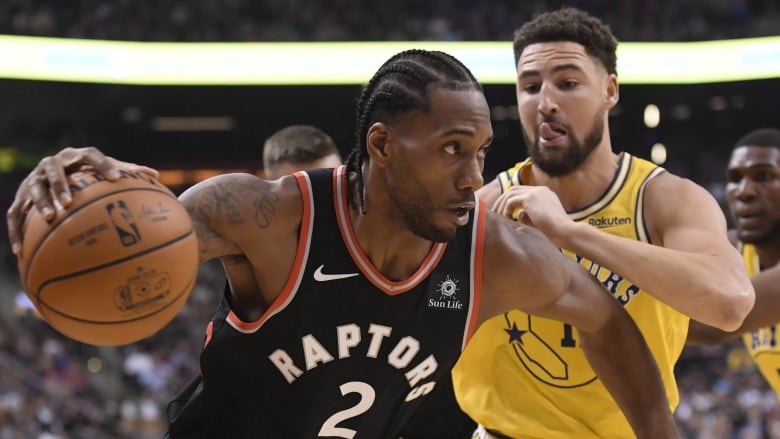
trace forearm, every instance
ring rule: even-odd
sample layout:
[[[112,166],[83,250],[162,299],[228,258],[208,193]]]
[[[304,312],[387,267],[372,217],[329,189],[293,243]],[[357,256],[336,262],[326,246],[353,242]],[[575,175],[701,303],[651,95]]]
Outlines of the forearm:
[[[738,338],[741,334],[741,331],[731,332],[723,331],[719,329],[709,326],[694,320],[690,320],[688,334],[686,342],[687,344],[696,345],[715,345]]]
[[[723,330],[732,331],[738,327],[753,305],[753,290],[738,255],[724,255],[687,252],[671,249],[605,233],[584,223],[574,223],[556,244],[615,272],[663,302],[696,320]]]
[[[668,401],[656,363],[636,325],[626,312],[613,312],[614,316],[598,331],[591,333],[579,332],[583,348],[591,366],[621,408],[638,438],[675,438],[679,437],[669,406]]]

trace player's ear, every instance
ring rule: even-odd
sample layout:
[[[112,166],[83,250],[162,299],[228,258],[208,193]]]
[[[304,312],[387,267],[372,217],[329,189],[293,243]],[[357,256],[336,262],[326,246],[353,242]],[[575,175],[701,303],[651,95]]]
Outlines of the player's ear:
[[[606,78],[605,95],[605,104],[607,109],[611,109],[618,103],[619,99],[619,86],[616,74],[608,74]]]
[[[389,159],[390,147],[390,140],[393,134],[387,125],[381,122],[376,122],[368,129],[367,138],[367,151],[371,161],[380,166],[385,166]]]

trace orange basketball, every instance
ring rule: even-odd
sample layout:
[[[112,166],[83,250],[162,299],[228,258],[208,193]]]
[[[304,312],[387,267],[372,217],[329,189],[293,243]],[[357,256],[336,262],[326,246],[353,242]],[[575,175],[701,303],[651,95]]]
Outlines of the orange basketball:
[[[23,245],[19,266],[23,286],[42,318],[63,335],[82,342],[97,345],[120,345],[137,341],[152,335],[170,322],[187,300],[196,280],[198,264],[197,241],[189,216],[172,192],[152,177],[122,169],[120,179],[111,183],[94,171],[83,171],[72,174],[68,178],[73,200],[71,205],[50,224],[45,221],[34,207],[28,214],[23,231]]]

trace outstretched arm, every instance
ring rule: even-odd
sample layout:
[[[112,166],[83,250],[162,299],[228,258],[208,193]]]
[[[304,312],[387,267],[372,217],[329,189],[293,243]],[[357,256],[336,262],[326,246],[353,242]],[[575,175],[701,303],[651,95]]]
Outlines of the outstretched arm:
[[[672,307],[698,321],[729,331],[737,329],[754,304],[754,293],[740,256],[727,239],[725,218],[715,200],[702,188],[689,181],[670,174],[662,174],[648,183],[644,203],[644,216],[648,224],[652,244],[605,233],[587,224],[575,222],[568,218],[555,194],[547,187],[514,187],[500,198],[493,208],[499,213],[511,217],[519,213],[519,219],[538,228],[559,247],[567,249],[629,279],[636,285]]]
[[[738,338],[745,333],[780,323],[780,264],[760,272],[751,278],[756,297],[754,306],[739,328],[732,332],[727,332],[693,320],[690,321],[687,342],[691,344],[717,344]]]
[[[569,323],[578,329],[584,351],[592,367],[623,411],[638,438],[674,438],[678,435],[658,369],[642,335],[629,315],[609,293],[584,268],[567,258],[535,229],[516,225],[509,221],[489,215],[485,253],[484,292],[480,310],[480,321],[517,307],[530,314]]]

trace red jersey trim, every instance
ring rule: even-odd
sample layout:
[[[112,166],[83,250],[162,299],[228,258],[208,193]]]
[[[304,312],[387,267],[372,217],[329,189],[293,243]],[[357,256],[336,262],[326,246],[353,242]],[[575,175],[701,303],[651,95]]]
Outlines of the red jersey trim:
[[[481,200],[477,201],[473,214],[475,217],[472,233],[471,258],[471,271],[470,275],[471,287],[471,294],[470,307],[463,339],[462,349],[464,349],[476,329],[482,292],[484,257],[485,228],[487,208]]]
[[[313,198],[309,176],[303,172],[298,172],[293,175],[297,180],[301,193],[303,209],[300,232],[296,254],[290,275],[280,294],[258,320],[254,322],[244,322],[231,310],[227,317],[227,322],[236,330],[243,333],[252,333],[257,331],[269,318],[283,310],[293,299],[302,280],[311,242],[314,210],[313,203]]]
[[[427,278],[436,266],[446,250],[446,243],[434,243],[429,253],[416,272],[407,279],[400,281],[391,281],[378,271],[365,254],[359,245],[351,221],[347,196],[347,182],[345,166],[334,169],[334,198],[338,221],[343,240],[353,260],[366,278],[375,286],[386,294],[395,295],[409,291],[418,285]]]

